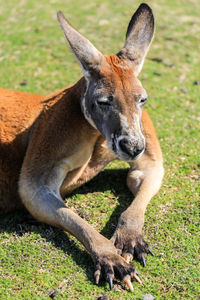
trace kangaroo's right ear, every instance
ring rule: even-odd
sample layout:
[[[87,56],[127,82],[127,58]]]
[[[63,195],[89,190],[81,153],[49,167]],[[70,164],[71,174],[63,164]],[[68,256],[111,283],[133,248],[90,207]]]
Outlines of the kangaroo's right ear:
[[[77,31],[73,28],[65,18],[63,14],[59,11],[57,15],[58,19],[58,20],[67,40],[70,47],[76,58],[77,58],[81,65],[85,76],[88,77],[93,70],[98,70],[99,67],[103,60],[105,60],[103,54],[96,49],[89,40],[84,37]]]
[[[147,4],[143,3],[139,7],[132,17],[127,30],[125,44],[121,51],[117,55],[123,59],[127,59],[132,62],[133,67],[135,75],[138,75],[141,69],[146,55],[154,35],[154,17],[151,8]]]

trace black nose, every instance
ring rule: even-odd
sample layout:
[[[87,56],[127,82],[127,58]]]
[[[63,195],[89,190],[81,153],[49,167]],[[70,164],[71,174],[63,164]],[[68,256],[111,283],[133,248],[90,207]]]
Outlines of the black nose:
[[[134,146],[132,144],[129,140],[130,139],[124,138],[119,141],[119,146],[121,150],[122,151],[132,157],[135,157],[138,156],[142,151],[143,153],[144,147]]]

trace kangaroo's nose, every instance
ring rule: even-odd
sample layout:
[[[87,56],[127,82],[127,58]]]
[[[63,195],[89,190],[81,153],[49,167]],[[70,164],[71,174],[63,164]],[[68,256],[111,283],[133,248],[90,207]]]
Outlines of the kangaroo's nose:
[[[138,146],[140,145],[133,146],[131,142],[130,142],[128,138],[124,138],[119,141],[119,146],[121,150],[122,151],[130,156],[134,158],[135,157],[136,157],[141,153],[144,151],[144,146]]]

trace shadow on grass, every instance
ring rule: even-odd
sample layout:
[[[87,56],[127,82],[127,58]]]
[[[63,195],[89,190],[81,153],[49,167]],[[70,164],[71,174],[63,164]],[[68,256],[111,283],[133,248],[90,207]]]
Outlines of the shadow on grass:
[[[18,212],[0,216],[0,232],[4,232],[16,234],[22,237],[27,232],[32,232],[38,234],[56,247],[62,250],[63,252],[72,257],[76,264],[83,268],[89,280],[94,282],[93,275],[93,263],[87,252],[79,248],[73,240],[63,231],[54,227],[44,224],[38,222],[31,217],[26,210]],[[112,213],[105,227],[101,230],[101,234],[109,238],[111,237],[117,224],[117,221],[120,215],[127,207],[131,203],[133,196],[126,186],[126,177],[129,169],[109,169],[102,172],[89,182],[76,190],[70,195],[80,194],[84,194],[96,192],[103,192],[111,189],[117,198],[119,203]],[[103,286],[106,283],[102,283]]]
[[[98,192],[104,192],[108,190],[111,190],[117,198],[119,204],[115,207],[110,218],[105,226],[101,231],[101,233],[108,238],[111,238],[118,221],[118,219],[121,214],[130,204],[133,199],[133,194],[131,193],[126,185],[126,179],[129,169],[107,169],[102,172],[96,177],[75,191],[72,195],[79,194],[84,194]]]

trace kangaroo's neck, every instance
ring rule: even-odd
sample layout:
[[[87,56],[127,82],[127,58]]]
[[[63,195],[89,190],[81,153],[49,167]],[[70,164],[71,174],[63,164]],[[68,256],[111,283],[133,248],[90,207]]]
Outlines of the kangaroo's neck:
[[[84,131],[86,135],[99,136],[102,134],[87,120],[87,118],[84,113],[84,108],[82,104],[87,86],[87,82],[83,76],[77,83],[61,90],[55,92],[45,97],[43,101],[44,109],[45,113],[49,114],[49,121],[50,118],[59,120],[60,125],[62,123],[65,130],[69,131],[71,127],[75,127],[83,132]]]

